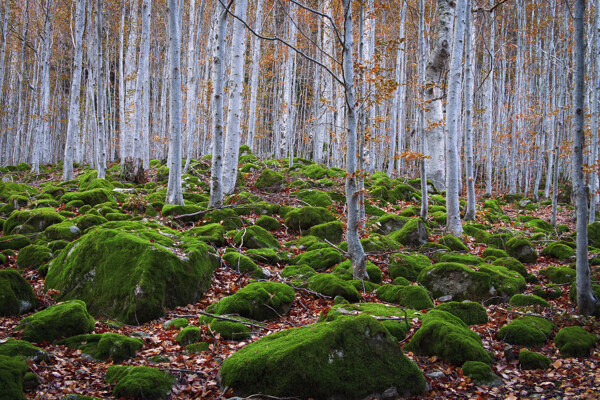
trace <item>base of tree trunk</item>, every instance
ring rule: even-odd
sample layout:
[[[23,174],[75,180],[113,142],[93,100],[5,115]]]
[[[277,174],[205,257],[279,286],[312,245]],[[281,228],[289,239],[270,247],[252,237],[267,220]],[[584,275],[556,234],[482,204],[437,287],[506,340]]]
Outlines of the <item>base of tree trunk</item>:
[[[131,182],[138,184],[142,184],[145,183],[145,173],[142,159],[138,158],[134,159],[133,157],[129,156],[125,158],[125,159],[120,172],[120,178],[122,181]]]

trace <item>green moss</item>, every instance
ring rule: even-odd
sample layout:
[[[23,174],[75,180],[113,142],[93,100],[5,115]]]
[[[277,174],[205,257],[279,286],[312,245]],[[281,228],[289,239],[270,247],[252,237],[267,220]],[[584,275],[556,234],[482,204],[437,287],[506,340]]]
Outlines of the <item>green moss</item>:
[[[550,307],[550,304],[540,297],[535,295],[531,295],[515,294],[510,299],[509,304],[516,307],[529,306],[533,306]]]
[[[291,278],[305,280],[317,274],[317,272],[311,267],[307,265],[289,265],[284,268],[280,273],[281,277],[286,278]]]
[[[303,207],[291,210],[285,215],[285,225],[294,231],[305,231],[316,225],[337,220],[333,216],[328,209],[320,207]]]
[[[313,164],[303,167],[304,172],[309,178],[314,179],[319,179],[330,176],[329,175],[328,170],[324,168],[319,164]]]
[[[345,280],[351,280],[353,277],[353,273],[352,264],[350,260],[345,260],[339,264],[332,270],[332,274],[333,274]],[[382,279],[382,271],[375,265],[369,261],[367,261],[366,266],[366,270],[369,277],[369,281],[377,284],[381,283]]]
[[[162,207],[161,214],[164,217],[168,217],[181,216],[177,218],[185,222],[194,222],[198,221],[202,218],[202,214],[191,215],[189,214],[194,214],[204,210],[204,208],[196,205],[180,205],[166,204]],[[185,217],[180,217],[184,215],[190,215]]]
[[[594,334],[588,332],[579,326],[569,326],[561,329],[555,336],[554,341],[555,346],[559,348],[560,354],[564,357],[587,357],[590,353],[590,349],[598,342],[598,337]]]
[[[65,220],[65,218],[51,208],[40,208],[33,210],[13,211],[5,222],[4,224],[3,231],[6,234],[16,234],[21,232],[23,226],[28,226],[34,232],[39,232],[44,231],[47,227],[61,222]]]
[[[375,283],[367,281],[359,280],[349,280],[348,282],[353,286],[360,292],[365,292],[369,293],[372,292],[378,288],[379,288],[379,285]]]
[[[53,341],[62,337],[67,337],[90,332],[94,329],[95,325],[94,319],[87,311],[85,303],[79,300],[72,300],[67,302],[58,304],[36,313],[21,320],[16,329],[23,330],[23,339],[39,343],[43,341]]]
[[[109,221],[124,221],[132,219],[132,216],[128,214],[118,213],[106,213],[105,218]]]
[[[277,191],[283,183],[284,179],[283,174],[265,167],[261,172],[255,183],[255,187],[262,190]]]
[[[252,273],[259,270],[258,266],[253,260],[246,256],[234,251],[223,253],[222,259],[229,264],[231,268],[242,273]]]
[[[10,338],[6,338],[4,342],[0,344],[0,356],[15,357],[32,360],[37,363],[43,361],[48,361],[49,357],[48,353],[26,341],[22,340],[18,340]]]
[[[176,340],[180,345],[184,347],[190,344],[194,343],[199,342],[203,339],[203,335],[202,331],[199,327],[195,326],[186,326],[176,335]]]
[[[477,385],[488,385],[492,386],[496,385],[501,382],[498,376],[494,373],[489,365],[483,362],[477,361],[468,361],[463,364],[462,368],[464,375],[470,377],[473,382]]]
[[[519,361],[521,369],[526,370],[543,369],[547,369],[553,361],[551,359],[541,354],[527,350],[528,349],[522,349],[519,353]]]
[[[61,240],[72,241],[76,239],[81,236],[81,230],[71,221],[64,221],[64,222],[50,226],[44,231],[44,236],[49,240]]]
[[[491,357],[483,347],[481,339],[475,332],[471,331],[461,319],[447,312],[438,310],[431,310],[423,317],[421,326],[404,349],[422,355],[437,356],[456,365],[461,365],[468,361],[480,361],[486,363],[491,363]]]
[[[197,342],[199,343],[194,343],[187,345],[185,349],[187,354],[196,354],[201,353],[208,350],[209,348],[209,343],[205,342]]]
[[[426,227],[421,218],[410,218],[404,225],[403,227],[393,232],[388,235],[390,239],[405,246],[412,247],[417,247],[428,241],[428,232]]]
[[[318,271],[324,270],[334,266],[342,261],[342,256],[340,252],[333,248],[329,247],[325,248],[307,251],[291,259],[291,264],[300,265],[310,265],[314,269]]]
[[[538,257],[536,252],[529,239],[522,237],[514,237],[507,242],[506,243],[506,249],[510,256],[515,258],[524,263],[532,263],[536,261]]]
[[[343,237],[344,231],[342,224],[338,221],[332,221],[312,226],[308,231],[308,234],[331,242],[337,244],[341,242]]]
[[[392,190],[390,194],[391,200],[392,201],[396,202],[400,200],[403,201],[415,201],[417,198],[417,193],[413,187],[409,185],[403,184],[396,184]]]
[[[225,229],[221,224],[217,223],[209,223],[209,224],[198,226],[188,230],[184,232],[184,235],[188,237],[192,237],[205,242],[210,243],[218,247],[225,245]]]
[[[307,204],[311,206],[322,207],[326,208],[332,206],[332,201],[330,196],[325,192],[317,190],[312,190],[303,190],[295,193],[297,197]]]
[[[101,398],[95,397],[87,396],[76,394],[69,394],[67,395],[62,397],[61,400],[102,400]]]
[[[141,349],[144,343],[141,339],[133,338],[114,333],[106,333],[102,334],[85,334],[72,337],[57,342],[68,347],[80,349],[82,353],[87,355],[96,360],[103,361],[111,359],[116,363],[120,363],[135,356],[135,352]]]
[[[179,317],[180,318],[175,318],[168,321],[163,324],[163,327],[167,329],[180,329],[185,327],[189,325],[189,321],[187,318]]]
[[[398,247],[396,243],[392,242],[387,236],[375,233],[371,233],[367,238],[360,239],[361,244],[365,252],[389,251],[393,250],[397,250]]]
[[[516,319],[504,326],[500,328],[497,335],[498,339],[514,345],[531,346],[540,346],[544,344],[549,337],[554,327],[552,323],[543,318],[530,316],[523,316]]]
[[[68,203],[75,200],[81,200],[84,204],[92,206],[103,203],[110,202],[114,201],[111,191],[104,189],[98,188],[80,192],[72,192],[66,193],[59,199],[63,203]]]
[[[339,318],[334,321],[285,330],[264,337],[238,351],[224,362],[220,371],[222,386],[232,387],[236,395],[259,393],[280,397],[289,396],[304,398],[331,398],[360,399],[375,393],[381,393],[392,386],[396,388],[401,396],[424,394],[425,381],[421,371],[403,355],[395,340],[383,326],[370,316],[361,315],[354,317]]]
[[[11,269],[0,270],[0,316],[7,316],[18,315],[34,309],[37,305],[37,300],[34,292],[31,286],[21,275],[17,270]]]
[[[252,331],[249,327],[240,322],[236,322],[216,319],[213,319],[209,326],[211,331],[215,334],[219,334],[223,339],[230,340],[243,340],[249,337],[249,336]]]
[[[0,398],[4,400],[25,400],[25,396],[23,392],[23,378],[29,368],[27,363],[16,358],[0,355],[0,386],[2,390],[0,394]]]
[[[380,217],[375,221],[375,225],[377,232],[386,235],[390,234],[390,233],[402,228],[408,220],[408,218],[391,213],[389,213]]]
[[[512,271],[518,272],[521,276],[526,277],[528,276],[528,273],[524,266],[520,261],[513,257],[502,257],[493,261],[492,265],[498,265],[503,266]]]
[[[578,303],[577,302],[577,288],[575,283],[571,285],[569,292],[569,300],[574,304]],[[595,294],[597,298],[600,298],[600,284],[592,284],[592,290],[594,294]],[[562,291],[561,294],[562,296]]]
[[[500,258],[509,257],[507,252],[503,250],[494,248],[488,248],[482,252],[482,256],[485,258],[492,256],[497,258],[499,259]]]
[[[242,246],[253,249],[264,248],[273,248],[278,249],[280,246],[276,238],[266,230],[259,226],[255,225],[243,229],[237,232],[233,239],[233,240],[238,246]]]
[[[135,367],[117,366],[113,365],[108,368],[105,378],[108,383],[114,384],[113,393],[117,398],[122,397],[131,397],[147,399],[166,399],[172,387],[175,382],[175,378],[167,372],[154,368],[142,366]]]
[[[486,209],[494,211],[498,213],[503,213],[503,211],[499,204],[497,200],[493,199],[489,199],[491,200],[486,200],[483,205],[483,208]]]
[[[550,267],[543,268],[540,272],[541,275],[547,277],[552,283],[561,284],[574,282],[576,278],[576,270],[566,267],[548,266]]]
[[[590,246],[600,248],[600,221],[596,221],[591,224],[588,225],[588,243]]]
[[[458,263],[466,265],[477,266],[486,262],[480,257],[474,255],[468,254],[459,254],[451,253],[449,254],[442,254],[440,258],[440,262],[449,262]]]
[[[295,296],[294,290],[287,285],[275,282],[257,282],[249,284],[232,295],[224,298],[208,307],[208,312],[215,313],[220,315],[227,314],[238,314],[241,316],[257,320],[264,320],[274,318],[287,313]]]
[[[411,286],[383,285],[377,289],[377,297],[386,302],[397,304],[418,310],[429,309],[435,307],[427,292],[422,286]]]
[[[245,254],[256,262],[260,262],[270,264],[276,264],[281,262],[285,262],[289,261],[288,253],[270,248],[265,248],[261,249],[248,249]]]
[[[553,242],[548,245],[539,253],[543,256],[547,256],[555,258],[559,260],[564,260],[575,256],[575,250],[569,246],[561,243]]]
[[[323,274],[325,273],[312,276],[308,281],[309,285],[308,284],[309,289],[321,294],[332,297],[341,296],[345,298],[349,301],[359,301],[361,297],[357,289],[346,281],[332,274]]]
[[[123,221],[119,222],[110,222],[101,227],[95,228],[67,247],[51,262],[45,282],[46,289],[52,288],[60,291],[60,299],[79,298],[89,304],[90,312],[103,314],[129,324],[139,324],[164,315],[164,308],[194,303],[209,286],[213,270],[217,267],[218,261],[207,245],[197,241],[192,244],[181,243],[177,253],[174,248],[177,244],[169,237],[176,237],[177,233],[158,224]]]
[[[488,323],[488,315],[486,309],[480,304],[476,302],[472,302],[468,301],[464,302],[453,302],[442,303],[433,309],[449,312],[462,320],[466,325],[483,324]]]
[[[276,219],[270,216],[265,215],[261,215],[258,219],[255,224],[258,226],[270,231],[278,230],[281,226],[281,223]]]
[[[437,263],[421,271],[418,277],[418,282],[424,286],[431,292],[433,297],[436,298],[447,295],[451,295],[453,300],[468,300],[477,301],[489,298],[491,295],[492,281],[489,275],[480,271],[476,271],[462,264],[456,263]]]
[[[91,227],[101,225],[109,221],[101,216],[90,214],[85,214],[77,218],[76,223],[77,226],[82,232]]]
[[[37,245],[32,244],[32,245],[27,246],[20,250],[17,259],[17,266],[20,268],[33,268],[35,269],[52,259],[52,253],[51,249],[45,246]]]
[[[493,286],[498,292],[498,294],[508,297],[525,290],[526,286],[526,282],[523,276],[502,266],[498,265],[483,264],[478,266],[478,270],[489,275]]]
[[[442,236],[439,240],[439,243],[444,245],[450,248],[451,250],[456,251],[468,251],[468,247],[457,237],[453,235],[444,235],[446,236]]]

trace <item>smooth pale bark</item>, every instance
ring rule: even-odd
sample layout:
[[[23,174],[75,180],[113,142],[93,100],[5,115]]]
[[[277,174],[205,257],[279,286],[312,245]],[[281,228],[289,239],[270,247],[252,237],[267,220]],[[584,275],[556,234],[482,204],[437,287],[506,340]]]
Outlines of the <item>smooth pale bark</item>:
[[[584,63],[585,45],[584,34],[585,0],[575,0],[575,7],[575,87],[574,100],[575,104],[574,123],[575,132],[573,146],[573,166],[574,172],[573,183],[576,199],[576,228],[577,232],[576,263],[576,276],[578,312],[583,315],[591,315],[600,309],[600,301],[595,295],[592,289],[589,263],[588,258],[588,224],[587,211],[588,189],[586,185],[583,170],[583,153],[585,145],[585,110],[584,106],[585,94],[585,67]]]
[[[492,10],[490,14],[490,28],[489,59],[489,71],[487,79],[486,86],[484,93],[485,103],[485,120],[484,122],[486,129],[486,196],[492,196],[492,165],[493,161],[492,144],[492,140],[494,127],[493,122],[494,96],[494,74],[495,52],[495,14]],[[493,7],[494,0],[491,1]]]
[[[286,47],[287,55],[284,67],[283,80],[283,88],[280,119],[281,142],[275,144],[278,148],[276,155],[280,149],[286,149],[285,153],[280,155],[287,153],[290,169],[293,163],[293,127],[294,117],[293,94],[293,90],[295,83],[295,64],[296,52]],[[296,24],[295,17],[296,13],[294,4],[290,3],[290,7],[288,15],[288,42],[292,47],[296,47]]]
[[[593,25],[592,45],[590,47],[592,48],[593,72],[593,84],[591,90],[591,117],[592,133],[590,154],[591,160],[590,164],[596,166],[590,174],[589,180],[591,197],[590,198],[589,223],[595,222],[596,208],[600,200],[600,196],[598,192],[599,187],[598,174],[598,140],[599,112],[600,108],[599,104],[600,86],[600,4],[596,1]]]
[[[119,57],[117,71],[118,69],[118,78],[119,86],[118,90],[119,112],[119,145],[121,160],[123,163],[124,159],[125,133],[127,129],[125,117],[125,100],[126,90],[125,83],[124,60],[125,24],[125,19],[126,7],[123,6],[121,13],[121,17],[119,31]]]
[[[405,117],[406,95],[406,47],[405,28],[407,3],[403,2],[402,8],[400,12],[399,31],[398,33],[400,42],[397,49],[396,58],[395,79],[398,85],[399,85],[394,93],[392,108],[391,134],[389,152],[389,162],[387,170],[387,174],[391,177],[400,169],[400,159],[397,154],[403,151],[402,145],[404,138]]]
[[[549,142],[547,151],[548,155],[548,163],[546,175],[546,182],[544,192],[544,198],[548,198],[550,194],[550,188],[552,187],[554,166],[554,161],[553,152],[555,145],[556,118],[552,116],[549,123],[550,127],[547,132],[549,136]],[[556,63],[553,58],[556,57],[554,46],[554,27],[556,3],[555,0],[550,0],[551,18],[551,27],[548,36],[549,43],[547,52],[547,56],[553,61],[551,62],[552,68],[552,84],[551,86],[556,94],[556,86],[557,79],[556,75],[557,71]],[[556,105],[556,95],[550,96],[552,112]]]
[[[252,152],[254,149],[254,139],[256,135],[257,109],[257,104],[258,90],[261,47],[261,40],[254,35],[252,38],[252,64],[250,80],[250,98],[249,107],[248,130],[247,139],[246,143]],[[263,8],[263,0],[257,0],[255,6],[255,25],[259,33],[262,22]]]
[[[171,92],[170,105],[170,134],[169,153],[170,151],[169,175],[166,200],[165,204],[176,204],[180,205],[184,204],[182,189],[181,170],[182,159],[181,154],[181,136],[182,132],[181,125],[181,76],[180,57],[181,35],[179,10],[177,6],[177,0],[168,0],[168,7],[169,50],[170,58],[170,88]]]
[[[103,63],[102,36],[102,0],[97,0],[97,38],[96,69],[98,74],[97,91],[96,95],[97,101],[97,121],[98,129],[97,136],[96,159],[98,175],[99,180],[105,178],[106,159],[105,144],[105,135],[104,122],[105,118],[104,111],[105,81]]]
[[[446,147],[447,151],[446,167],[447,181],[446,200],[447,220],[446,231],[451,234],[458,235],[462,233],[462,226],[460,218],[459,201],[459,157],[458,150],[460,137],[459,132],[460,127],[459,122],[461,107],[461,86],[463,51],[464,45],[465,27],[466,1],[459,1],[456,6],[456,16],[454,29],[452,54],[449,74],[448,93],[447,116],[447,130],[448,130]]]
[[[73,71],[71,83],[69,107],[69,113],[63,163],[63,180],[65,181],[73,179],[73,167],[74,141],[79,130],[80,118],[80,98],[82,69],[83,47],[83,37],[85,26],[85,20],[86,0],[78,0],[76,4],[75,27],[75,34]]]
[[[221,207],[223,199],[222,179],[223,157],[223,128],[224,72],[224,56],[225,30],[227,23],[227,10],[223,7],[217,6],[218,17],[213,45],[213,124],[212,147],[212,160],[210,184],[210,192],[209,207],[214,208]]]
[[[465,30],[465,77],[464,81],[465,87],[465,119],[464,123],[465,127],[465,164],[467,195],[467,207],[465,213],[464,220],[475,220],[475,185],[473,143],[473,118],[474,78],[475,58],[476,54],[474,28],[471,13],[471,0],[467,0],[465,19],[466,23]]]
[[[2,13],[0,17],[0,26],[1,30],[0,32],[2,43],[0,49],[0,99],[1,101],[4,93],[5,64],[5,59],[7,43],[7,32],[9,17],[9,8],[6,0],[4,0]],[[0,148],[0,152],[4,149]]]
[[[426,87],[425,91],[426,105],[425,119],[427,150],[426,155],[430,157],[426,160],[427,168],[427,174],[437,189],[442,190],[446,188],[446,162],[444,128],[444,120],[442,100],[442,89],[450,57],[450,51],[452,47],[452,31],[455,9],[455,3],[451,0],[437,0],[438,22],[434,47],[427,62],[426,71]]]
[[[130,0],[130,24],[124,63],[125,88],[124,97],[124,108],[125,130],[121,133],[122,137],[121,152],[121,162],[122,166],[126,158],[140,156],[134,153],[134,138],[139,134],[135,130],[135,101],[136,83],[137,61],[137,44],[138,38],[137,34],[138,28],[138,0]]]
[[[425,125],[426,115],[425,110],[426,86],[425,43],[424,23],[425,19],[425,5],[424,0],[419,0],[418,46],[419,55],[418,70],[419,68],[418,83],[419,92],[418,103],[419,101],[418,110],[419,115],[418,122],[418,126],[421,143],[421,153],[422,157],[420,161],[421,195],[421,203],[420,216],[426,222],[428,214],[428,195],[427,172],[427,163],[424,157],[426,153],[426,136]]]

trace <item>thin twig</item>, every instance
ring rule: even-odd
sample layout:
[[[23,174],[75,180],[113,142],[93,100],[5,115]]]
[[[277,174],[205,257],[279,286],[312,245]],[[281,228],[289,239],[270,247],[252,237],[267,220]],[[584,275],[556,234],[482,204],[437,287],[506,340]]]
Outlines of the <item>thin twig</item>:
[[[230,318],[209,313],[199,310],[195,311],[199,314],[214,318],[216,319],[228,321],[241,323],[245,325],[255,327],[255,328],[273,331],[273,329],[249,322],[232,318]],[[174,317],[183,318],[189,318],[198,317],[195,315],[174,315]]]

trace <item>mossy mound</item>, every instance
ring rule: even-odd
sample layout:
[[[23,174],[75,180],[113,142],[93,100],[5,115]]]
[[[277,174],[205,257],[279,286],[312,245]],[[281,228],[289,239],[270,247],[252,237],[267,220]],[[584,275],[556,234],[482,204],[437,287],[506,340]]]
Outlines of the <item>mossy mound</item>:
[[[561,356],[566,357],[587,357],[590,353],[590,349],[598,342],[598,337],[594,334],[588,332],[579,326],[569,326],[561,329],[555,336],[554,341],[555,346],[559,348]]]
[[[475,332],[471,331],[465,323],[459,318],[445,311],[435,310],[431,310],[423,317],[421,326],[404,349],[418,354],[431,356],[434,355],[439,357],[456,365],[461,365],[468,361],[480,361],[486,363],[491,363],[491,357],[483,347],[481,339]]]
[[[525,222],[524,221],[524,226],[534,229],[534,232],[538,231],[549,232],[553,231],[554,229],[552,225],[548,222],[539,218],[532,218]]]
[[[464,375],[469,376],[475,385],[498,386],[502,384],[501,379],[494,373],[489,365],[483,362],[477,361],[468,361],[463,364],[462,368]]]
[[[453,235],[444,235],[446,236],[442,236],[439,240],[439,243],[444,245],[450,248],[451,250],[456,251],[468,251],[468,247],[463,243],[461,239]]]
[[[32,210],[13,211],[5,222],[3,228],[3,232],[6,234],[12,234],[36,232],[41,232],[50,226],[64,221],[66,217],[64,217],[51,208],[40,208]]]
[[[600,221],[596,221],[591,224],[588,225],[588,244],[593,247],[600,248]]]
[[[188,237],[193,237],[197,239],[215,245],[213,246],[222,247],[225,243],[225,228],[221,224],[217,223],[209,223],[209,224],[198,226],[188,230],[184,232],[184,235]]]
[[[47,341],[51,342],[57,339],[74,336],[80,334],[91,332],[95,327],[95,323],[93,317],[88,313],[85,303],[79,300],[72,300],[64,303],[60,303],[25,318],[20,321],[16,329],[23,330],[23,339],[29,341],[39,343],[43,341]]]
[[[281,277],[286,278],[292,278],[296,279],[305,280],[317,274],[317,272],[311,267],[307,265],[289,265],[284,268],[280,273]]]
[[[207,311],[213,313],[221,315],[228,314],[235,314],[256,320],[263,320],[275,318],[288,312],[295,297],[295,291],[287,285],[275,282],[256,282],[249,284],[232,295],[224,298],[208,307]]]
[[[482,256],[485,258],[490,257],[495,257],[498,259],[506,257],[509,257],[508,253],[505,251],[501,249],[491,248],[485,248],[487,249],[482,252]]]
[[[220,209],[214,210],[205,214],[204,219],[207,223],[214,223],[221,224],[225,231],[238,229],[242,227],[242,223],[241,219],[233,209],[229,208]]]
[[[458,263],[466,265],[475,266],[486,263],[481,257],[470,254],[463,254],[449,253],[447,254],[443,254],[439,257],[440,262],[447,262]]]
[[[385,302],[397,304],[414,309],[421,310],[434,308],[434,305],[427,292],[424,287],[410,285],[406,286],[390,285],[383,285],[377,289],[377,297]]]
[[[156,225],[125,221],[121,222],[110,222],[94,229],[66,247],[50,264],[45,283],[47,289],[56,289],[60,291],[60,299],[76,298],[86,301],[92,313],[101,313],[129,324],[140,324],[164,315],[164,308],[194,303],[210,285],[213,270],[219,265],[208,246],[199,241],[189,244],[181,244],[176,253],[174,241],[167,235],[176,235],[175,231]]]
[[[266,215],[261,215],[258,219],[255,224],[260,227],[264,228],[265,230],[272,231],[277,230],[281,227],[281,223],[276,219],[270,216]]]
[[[65,221],[57,224],[50,226],[44,231],[44,235],[47,239],[52,241],[57,240],[73,241],[74,240],[81,236],[82,233],[79,227],[70,221]]]
[[[288,253],[270,248],[263,248],[261,249],[249,249],[244,253],[253,260],[259,262],[270,264],[276,264],[285,261],[285,262],[289,261],[289,257]]]
[[[332,274],[333,274],[345,280],[353,280],[353,273],[352,264],[350,260],[345,260],[339,264],[332,270]],[[369,261],[367,261],[366,266],[366,270],[369,277],[368,281],[378,284],[382,282],[382,271],[375,265]]]
[[[535,295],[531,295],[515,294],[510,298],[509,303],[511,306],[520,307],[527,306],[531,306],[550,307],[550,304],[541,297]]]
[[[20,268],[33,268],[35,269],[52,259],[52,253],[51,249],[46,246],[32,244],[21,249],[17,257],[17,266]]]
[[[105,378],[108,383],[114,384],[113,391],[114,396],[118,398],[122,397],[131,398],[154,399],[165,399],[169,394],[176,379],[167,372],[154,368],[142,366],[135,367],[125,366],[117,366],[113,365],[108,368]]]
[[[343,238],[344,231],[342,223],[338,221],[332,221],[312,226],[308,231],[308,234],[333,243],[337,244],[341,242]]]
[[[467,300],[478,301],[491,297],[492,281],[488,274],[474,270],[465,265],[457,263],[438,263],[424,269],[418,276],[418,282],[430,291],[434,298],[445,296],[451,296],[454,301]]]
[[[392,240],[407,247],[418,247],[427,242],[428,240],[428,232],[426,227],[421,218],[410,218],[401,228],[389,234],[388,237]]]
[[[543,369],[547,369],[553,361],[551,359],[543,355],[526,349],[522,349],[519,353],[519,362],[521,369],[526,370]]]
[[[377,232],[382,234],[387,235],[402,228],[408,220],[408,218],[395,214],[389,213],[380,217],[376,220],[374,225]]]
[[[543,268],[540,272],[541,275],[547,277],[552,283],[561,284],[574,282],[576,278],[576,270],[566,267],[548,266],[550,267]]]
[[[498,339],[514,345],[531,346],[540,346],[544,344],[549,337],[554,327],[552,323],[540,317],[528,316],[523,316],[516,319],[504,326],[500,328],[497,335]]]
[[[282,174],[269,168],[266,168],[262,170],[255,183],[255,188],[267,191],[276,191],[280,188],[284,181],[284,178]]]
[[[8,235],[0,237],[0,250],[18,250],[32,243],[28,236],[19,235]]]
[[[223,339],[230,340],[243,340],[249,337],[249,336],[252,331],[249,327],[244,324],[240,322],[229,321],[225,320],[213,319],[209,326],[214,335],[219,334]]]
[[[286,213],[285,218],[285,225],[294,231],[301,232],[309,229],[313,226],[336,220],[334,216],[330,213],[328,209],[321,207],[304,207],[293,209]]]
[[[514,237],[507,242],[506,243],[506,251],[513,257],[524,263],[532,263],[536,261],[538,257],[537,253],[534,248],[529,239],[521,237]]]
[[[509,257],[501,257],[493,261],[491,265],[496,265],[503,266],[508,269],[516,272],[520,274],[521,276],[526,277],[528,276],[528,272],[524,266],[520,261],[513,257],[507,256]]]
[[[331,247],[330,247],[307,251],[291,259],[291,264],[300,265],[308,265],[317,271],[324,270],[334,266],[342,261],[342,256],[339,251]]]
[[[110,202],[115,202],[111,191],[104,189],[98,188],[80,192],[72,192],[66,193],[60,198],[60,202],[65,204],[75,200],[79,200],[88,205],[93,206],[103,203]]]
[[[18,340],[10,338],[6,338],[4,342],[0,344],[0,355],[10,357],[18,357],[31,360],[35,362],[46,361],[49,359],[48,353],[26,341],[22,340]]]
[[[462,320],[466,325],[484,324],[488,322],[488,315],[486,310],[480,303],[468,301],[462,302],[453,302],[449,302],[440,304],[433,309],[449,312]]]
[[[32,287],[21,275],[17,270],[11,269],[0,270],[0,316],[6,316],[19,315],[32,310],[37,306],[37,299]]]
[[[574,304],[578,303],[577,302],[577,288],[575,283],[573,284],[572,284],[569,290],[569,300]],[[600,299],[600,284],[592,284],[592,290],[596,297]],[[561,294],[562,296],[562,292],[560,292]]]
[[[194,343],[199,342],[203,339],[203,335],[202,331],[199,327],[195,326],[187,326],[182,328],[180,332],[176,335],[176,340],[180,345],[184,347],[190,344]]]
[[[76,223],[77,226],[80,230],[82,232],[91,227],[101,225],[109,221],[102,216],[91,214],[85,214],[77,218]]]
[[[498,265],[483,264],[478,266],[478,271],[488,274],[491,279],[492,285],[499,295],[507,297],[511,297],[515,294],[523,292],[526,287],[526,281],[522,275],[505,267]]]
[[[196,354],[201,353],[208,350],[210,346],[208,342],[199,342],[197,343],[193,343],[189,345],[187,345],[185,349],[187,354]]]
[[[182,205],[166,204],[162,207],[161,214],[164,217],[173,217],[177,216],[179,220],[186,222],[195,222],[200,220],[202,217],[202,215],[198,213],[204,210],[204,208],[197,205]]]
[[[253,273],[260,270],[257,264],[251,259],[245,255],[234,251],[229,251],[224,253],[222,257],[224,261],[226,261],[232,269],[242,273]]]
[[[378,318],[385,318],[380,323],[386,328],[395,339],[399,341],[404,339],[412,327],[411,319],[417,316],[415,310],[407,310],[403,308],[379,303],[357,303],[353,304],[341,304],[335,305],[328,311],[320,316],[319,321],[332,321],[338,318],[348,316],[355,316],[363,314],[369,315]]]
[[[326,208],[332,206],[332,201],[330,196],[326,192],[315,190],[307,189],[309,190],[303,190],[296,193],[295,192],[296,196],[304,202],[311,206],[322,207]]]
[[[418,367],[406,357],[386,328],[370,316],[362,315],[354,317],[343,317],[327,323],[320,323],[281,331],[264,337],[246,346],[225,360],[220,370],[221,387],[232,387],[235,394],[240,396],[257,393],[280,397],[360,399],[372,394],[381,393],[394,386],[400,396],[422,395],[425,390],[425,379]]]
[[[273,248],[278,249],[280,246],[278,241],[273,235],[263,228],[257,225],[253,225],[239,231],[234,235],[233,240],[237,245],[252,249],[267,248]]]
[[[559,260],[564,260],[575,256],[575,250],[569,246],[558,242],[553,242],[548,245],[539,253],[543,256],[547,256],[555,258]]]
[[[95,360],[104,361],[111,359],[116,363],[120,363],[135,356],[135,352],[141,349],[144,343],[141,339],[133,338],[114,333],[106,333],[102,334],[85,334],[72,337],[57,342],[70,348],[76,348],[81,350],[83,354],[87,355]]]
[[[432,265],[430,260],[427,256],[420,254],[411,254],[395,253],[390,257],[389,268],[389,272],[392,279],[399,277],[403,277],[413,282],[416,281],[418,276],[422,270]]]
[[[189,325],[189,321],[187,318],[179,317],[180,318],[175,318],[167,321],[163,323],[163,327],[167,329],[180,329],[185,327]]]
[[[25,400],[25,396],[23,392],[23,378],[29,368],[26,362],[16,358],[0,355],[0,386],[2,389],[0,393],[0,399],[5,400]]]
[[[308,279],[308,288],[316,292],[330,297],[341,296],[351,302],[359,301],[361,298],[360,294],[356,288],[351,284],[335,275],[322,273],[315,275]]]

